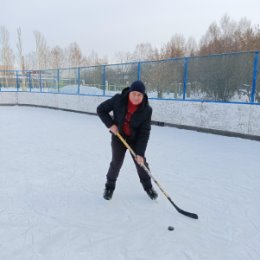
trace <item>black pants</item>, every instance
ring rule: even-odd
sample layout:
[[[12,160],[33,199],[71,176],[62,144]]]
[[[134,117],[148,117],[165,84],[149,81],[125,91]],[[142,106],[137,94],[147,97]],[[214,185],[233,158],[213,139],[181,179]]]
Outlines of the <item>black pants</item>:
[[[111,144],[112,150],[112,158],[109,169],[107,175],[107,180],[106,187],[114,189],[116,184],[116,182],[125,157],[126,150],[127,150],[123,143],[119,140],[119,138],[113,135],[112,136]],[[138,165],[134,158],[132,157],[134,162],[141,182],[145,190],[151,188],[152,186],[150,177],[142,167]],[[131,148],[135,151],[135,145],[134,143],[130,143]],[[147,163],[145,157],[144,159],[145,163],[144,161],[145,166],[149,169],[148,163]]]

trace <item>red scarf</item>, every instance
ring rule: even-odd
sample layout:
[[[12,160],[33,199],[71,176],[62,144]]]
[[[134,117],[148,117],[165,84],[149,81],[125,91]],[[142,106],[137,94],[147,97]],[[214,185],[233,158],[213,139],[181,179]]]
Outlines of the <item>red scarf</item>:
[[[130,136],[131,134],[130,122],[133,114],[137,109],[139,105],[136,105],[132,104],[130,100],[128,100],[127,112],[125,118],[123,126],[123,130],[126,136]]]

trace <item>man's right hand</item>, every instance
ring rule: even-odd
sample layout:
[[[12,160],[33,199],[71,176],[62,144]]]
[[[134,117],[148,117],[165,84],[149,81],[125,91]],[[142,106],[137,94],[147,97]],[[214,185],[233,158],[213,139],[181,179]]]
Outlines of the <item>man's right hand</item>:
[[[117,125],[112,125],[109,129],[109,131],[115,135],[119,132],[118,129]]]

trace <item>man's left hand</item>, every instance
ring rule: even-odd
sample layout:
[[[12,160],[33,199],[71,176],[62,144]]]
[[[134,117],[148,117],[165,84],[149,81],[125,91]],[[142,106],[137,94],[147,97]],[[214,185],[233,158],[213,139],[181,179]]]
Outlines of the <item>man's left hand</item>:
[[[138,154],[135,158],[136,162],[140,165],[143,165],[144,163],[144,157],[143,157],[139,155]]]

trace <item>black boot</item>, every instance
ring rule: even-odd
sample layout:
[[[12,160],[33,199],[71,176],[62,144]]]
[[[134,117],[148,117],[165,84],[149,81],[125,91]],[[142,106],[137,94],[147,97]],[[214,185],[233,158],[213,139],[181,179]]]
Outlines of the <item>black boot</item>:
[[[157,192],[153,189],[153,187],[146,189],[145,190],[150,198],[153,200],[156,200],[158,196]]]
[[[106,187],[104,191],[103,198],[107,200],[108,200],[112,199],[113,194],[114,190],[115,189],[109,188]]]
[[[105,189],[103,194],[103,198],[107,200],[110,200],[112,198],[113,194],[116,184],[116,180],[111,180],[107,179],[107,181],[105,185]]]

